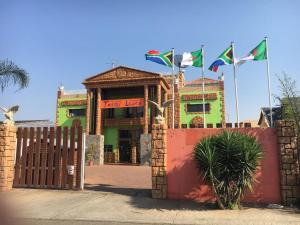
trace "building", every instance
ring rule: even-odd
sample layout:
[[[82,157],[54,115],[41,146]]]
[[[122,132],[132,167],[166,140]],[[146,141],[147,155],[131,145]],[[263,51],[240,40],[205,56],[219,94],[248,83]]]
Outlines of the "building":
[[[14,122],[16,123],[15,124],[16,128],[23,127],[28,127],[26,128],[35,127],[33,128],[42,127],[55,127],[55,123],[49,120],[18,120]]]
[[[156,115],[156,108],[147,101],[150,100],[155,101],[160,105],[167,100],[172,98],[172,77],[168,75],[164,75],[123,66],[120,66],[88,78],[83,81],[86,91],[66,91],[61,87],[58,92],[57,101],[56,126],[83,126],[89,135],[104,135],[105,162],[132,163],[142,164],[147,153],[143,150],[145,142],[149,143],[152,124]],[[216,80],[205,78],[205,106],[203,105],[201,92],[202,82],[200,79],[185,83],[184,73],[180,72],[175,87],[174,102],[175,128],[184,128],[203,127],[203,107],[205,107],[206,121],[208,127],[214,127],[218,124],[225,124],[224,85],[222,80]],[[168,126],[172,127],[172,107],[165,109],[165,116]]]
[[[270,127],[271,122],[271,118],[270,109],[269,107],[262,107],[261,110],[259,119],[258,123],[259,127]],[[272,113],[273,123],[278,120],[281,120],[282,118],[282,108],[280,107],[272,107]]]

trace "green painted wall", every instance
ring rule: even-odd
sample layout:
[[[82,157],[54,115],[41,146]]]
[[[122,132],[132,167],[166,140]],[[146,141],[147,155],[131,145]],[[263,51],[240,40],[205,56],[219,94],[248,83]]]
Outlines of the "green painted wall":
[[[81,125],[82,125],[84,129],[86,125],[86,116],[74,117],[69,117],[68,114],[68,110],[71,109],[86,109],[86,105],[82,106],[63,106],[62,107],[61,102],[65,101],[80,100],[85,100],[85,98],[69,98],[67,99],[59,99],[58,102],[58,126],[64,126],[71,127],[72,123],[74,119],[78,119],[81,121]]]
[[[216,123],[221,123],[222,121],[222,110],[221,112],[222,106],[222,100],[221,102],[222,95],[221,91],[208,91],[204,93],[206,94],[215,93],[217,94],[217,99],[215,100],[206,100],[205,103],[210,103],[210,112],[205,114],[206,116],[206,123],[212,123],[214,127]],[[188,91],[190,92],[185,91],[185,92],[181,91],[180,94],[180,116],[181,114],[180,123],[183,124],[187,124],[189,128],[189,123],[190,125],[192,120],[195,116],[199,116],[203,117],[203,114],[199,113],[200,114],[194,113],[187,113],[185,110],[185,104],[199,104],[203,103],[202,100],[195,100],[185,101],[182,99],[182,95],[191,94],[199,94],[199,91]]]
[[[141,128],[141,126],[114,126],[110,127],[105,127],[104,130],[104,144],[107,145],[113,145],[113,151],[116,152],[117,152],[119,147],[118,143],[119,137],[119,130],[123,130],[135,128],[136,129]]]
[[[113,145],[113,152],[116,152],[118,149],[119,148],[118,144],[119,127],[105,127],[104,130],[104,144],[107,145]]]

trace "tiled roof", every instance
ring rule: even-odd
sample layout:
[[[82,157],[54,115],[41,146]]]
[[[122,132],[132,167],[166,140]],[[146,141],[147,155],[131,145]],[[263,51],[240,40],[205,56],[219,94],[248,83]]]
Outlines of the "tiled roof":
[[[202,85],[202,78],[200,78],[190,81],[186,81],[185,85],[187,86]],[[208,78],[204,78],[204,84],[216,84],[214,83],[218,84],[218,80]]]
[[[17,128],[20,127],[55,127],[55,123],[49,120],[18,120],[20,121],[15,121],[15,125]]]

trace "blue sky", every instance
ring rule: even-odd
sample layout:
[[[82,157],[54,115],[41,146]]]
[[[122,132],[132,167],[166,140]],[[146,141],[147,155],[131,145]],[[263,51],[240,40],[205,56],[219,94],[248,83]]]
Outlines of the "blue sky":
[[[70,0],[34,1],[25,0],[15,1],[0,0],[0,59],[10,59],[27,70],[30,74],[31,82],[28,88],[16,92],[17,87],[11,87],[0,94],[0,106],[10,106],[16,104],[20,105],[20,110],[16,115],[16,119],[48,119],[55,120],[56,94],[57,88],[61,82],[67,90],[80,89],[84,88],[81,82],[87,77],[109,69],[111,61],[115,61],[120,65],[125,65],[151,71],[164,72],[170,72],[169,68],[144,60],[144,54],[151,49],[166,51],[174,47],[177,53],[199,49],[201,44],[205,44],[206,58],[206,77],[217,78],[222,71],[225,75],[225,89],[226,117],[233,121],[235,117],[233,74],[232,66],[223,66],[218,73],[208,72],[207,68],[219,54],[229,46],[231,41],[235,42],[236,57],[241,57],[245,55],[251,50],[267,35],[269,39],[269,49],[272,90],[274,94],[278,94],[278,84],[275,74],[281,74],[283,70],[300,84],[300,64],[298,60],[300,49],[300,31],[299,27],[300,17],[300,1],[270,1],[264,0],[242,1],[172,1],[112,0],[102,1],[90,0],[86,1]],[[237,69],[240,119],[258,119],[260,107],[268,105],[267,79],[265,61],[247,63]],[[198,78],[201,74],[198,68],[186,68],[186,80]]]

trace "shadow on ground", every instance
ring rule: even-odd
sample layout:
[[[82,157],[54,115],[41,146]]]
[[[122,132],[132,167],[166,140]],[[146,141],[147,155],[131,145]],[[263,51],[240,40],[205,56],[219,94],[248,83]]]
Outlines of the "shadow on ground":
[[[151,199],[151,189],[139,189],[122,187],[118,187],[104,184],[94,185],[89,184],[85,184],[85,190],[90,191],[98,191],[117,194],[129,196],[130,200],[127,202],[136,208],[149,209],[154,209],[163,211],[164,210],[213,210],[217,209],[215,204],[209,203],[200,203],[192,201],[184,200],[167,200]]]

